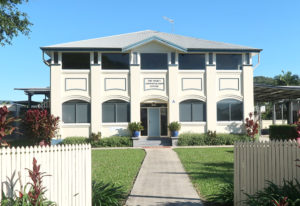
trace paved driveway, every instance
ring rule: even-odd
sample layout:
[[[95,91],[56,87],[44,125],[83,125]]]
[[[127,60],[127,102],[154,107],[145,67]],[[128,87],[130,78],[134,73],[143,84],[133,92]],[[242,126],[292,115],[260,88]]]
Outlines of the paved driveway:
[[[130,195],[126,203],[129,206],[147,206],[162,205],[166,206],[185,205],[202,205],[199,197],[181,163],[176,153],[170,148],[150,148],[146,150],[147,154],[144,161]]]

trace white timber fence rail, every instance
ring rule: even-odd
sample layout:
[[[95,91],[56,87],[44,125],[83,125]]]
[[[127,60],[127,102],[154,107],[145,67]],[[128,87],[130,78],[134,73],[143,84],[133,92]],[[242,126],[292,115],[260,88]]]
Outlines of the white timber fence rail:
[[[236,142],[234,146],[234,205],[247,205],[243,202],[246,198],[245,194],[253,194],[267,186],[267,181],[270,181],[278,185],[282,185],[284,180],[292,180],[296,179],[300,181],[300,168],[296,166],[297,164],[296,160],[300,158],[300,149],[296,141],[270,141],[268,142]]]
[[[48,200],[55,202],[58,206],[81,206],[85,205],[90,206],[91,204],[91,146],[88,144],[84,144],[80,145],[64,145],[25,147],[9,148],[0,148],[0,191],[3,191],[7,195],[11,195],[11,190],[9,191],[5,182],[15,174],[15,181],[19,178],[19,173],[22,180],[17,182],[14,191],[20,191],[20,181],[23,186],[28,182],[32,182],[26,169],[27,168],[32,170],[32,166],[33,158],[36,158],[38,165],[42,165],[40,171],[50,175],[43,178],[43,185],[47,190],[45,194]],[[0,200],[3,198],[0,193]]]

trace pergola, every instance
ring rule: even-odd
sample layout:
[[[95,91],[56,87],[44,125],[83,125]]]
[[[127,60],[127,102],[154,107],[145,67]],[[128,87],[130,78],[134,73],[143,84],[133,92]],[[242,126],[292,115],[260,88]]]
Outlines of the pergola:
[[[273,124],[277,123],[276,122],[276,103],[277,103],[285,101],[289,103],[288,112],[289,120],[288,118],[289,123],[293,123],[293,106],[292,102],[298,99],[300,99],[300,86],[273,86],[269,85],[255,84],[254,87],[254,100],[256,104],[260,105],[261,103],[268,102],[272,102],[273,104]]]
[[[50,96],[50,88],[48,87],[44,88],[15,88],[15,90],[20,90],[24,91],[24,92],[28,97],[28,108],[31,108],[32,104],[32,96],[35,95],[44,95],[46,99],[47,97],[49,100]]]

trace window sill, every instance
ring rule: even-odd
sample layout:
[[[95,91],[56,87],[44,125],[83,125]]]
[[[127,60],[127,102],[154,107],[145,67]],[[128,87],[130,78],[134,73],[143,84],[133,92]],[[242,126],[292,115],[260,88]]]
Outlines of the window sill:
[[[82,127],[90,127],[90,123],[62,123],[62,127],[67,128]]]
[[[128,122],[116,122],[114,123],[102,123],[103,126],[128,126]]]
[[[182,126],[187,125],[206,125],[206,122],[180,122],[180,124],[184,125]]]
[[[125,73],[125,74],[129,73],[130,70],[128,69],[101,69],[101,72],[104,73]]]
[[[217,124],[219,126],[227,126],[231,124],[236,124],[240,125],[244,123],[241,121],[218,121]]]

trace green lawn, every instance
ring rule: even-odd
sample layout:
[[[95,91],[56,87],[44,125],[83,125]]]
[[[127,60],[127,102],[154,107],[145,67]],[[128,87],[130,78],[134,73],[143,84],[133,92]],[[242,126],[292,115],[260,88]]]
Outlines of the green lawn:
[[[111,150],[92,150],[92,180],[102,181],[106,183],[110,182],[115,184],[119,186],[123,186],[127,193],[129,193],[133,185],[135,179],[145,156],[145,151],[140,149],[115,149]]]
[[[209,195],[215,194],[219,192],[220,184],[233,183],[233,178],[234,168],[233,161],[234,159],[233,148],[184,148],[180,149],[174,149],[177,153],[186,171],[189,175],[192,182],[202,197],[206,198]]]

